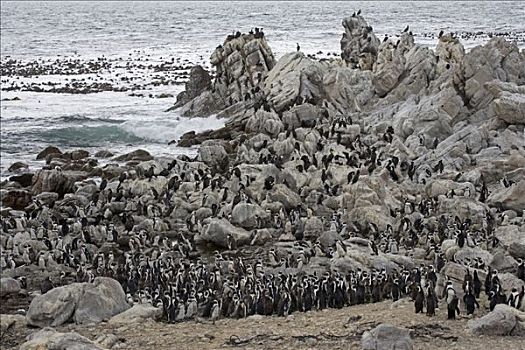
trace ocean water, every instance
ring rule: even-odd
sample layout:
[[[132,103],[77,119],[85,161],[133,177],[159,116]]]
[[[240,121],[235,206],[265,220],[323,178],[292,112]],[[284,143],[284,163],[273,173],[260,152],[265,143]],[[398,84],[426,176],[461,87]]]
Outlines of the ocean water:
[[[100,1],[57,2],[1,1],[1,46],[2,80],[0,119],[1,125],[1,173],[5,177],[8,165],[20,159],[34,166],[41,165],[33,160],[40,149],[51,144],[65,150],[81,148],[93,151],[107,149],[120,153],[141,147],[156,155],[195,154],[195,149],[183,149],[166,143],[191,130],[199,131],[219,127],[225,122],[214,117],[190,120],[179,117],[176,112],[164,112],[174,103],[176,94],[183,90],[183,82],[190,66],[197,63],[208,67],[209,56],[228,34],[238,30],[245,32],[256,26],[263,29],[276,58],[300,45],[303,52],[323,56],[339,54],[343,18],[360,9],[379,37],[396,35],[408,25],[419,43],[431,47],[436,43],[436,34],[441,30],[459,34],[467,48],[486,42],[490,35],[501,35],[525,48],[525,6],[519,2],[372,2],[274,2],[260,1],[238,2],[155,2]],[[64,62],[77,61],[82,66],[102,59],[110,64],[94,73],[71,70],[46,71],[42,74],[26,76],[4,74],[7,62],[14,59],[23,65],[36,61],[52,66],[57,59],[62,62],[59,66],[65,68]],[[10,89],[14,86],[61,86],[91,80],[111,84],[119,90],[82,94],[24,91],[28,88]],[[158,65],[172,61],[179,65],[166,70],[157,70]],[[174,97],[157,98],[160,94],[168,94]]]

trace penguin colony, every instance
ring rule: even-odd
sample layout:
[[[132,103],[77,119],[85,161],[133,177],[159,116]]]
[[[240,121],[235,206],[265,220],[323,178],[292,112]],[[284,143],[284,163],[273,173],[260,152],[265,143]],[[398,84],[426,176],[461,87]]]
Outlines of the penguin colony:
[[[382,231],[374,221],[367,224],[346,220],[346,208],[331,209],[326,202],[352,189],[365,179],[382,173],[395,183],[406,182],[420,187],[448,171],[441,160],[435,164],[418,164],[388,153],[389,146],[397,137],[392,125],[381,135],[362,131],[352,140],[342,137],[353,123],[350,117],[334,116],[324,109],[315,122],[302,125],[297,129],[287,126],[277,139],[292,144],[291,150],[284,156],[275,152],[273,139],[258,142],[247,135],[237,140],[238,155],[247,151],[259,154],[258,165],[273,165],[280,171],[291,165],[299,172],[318,179],[321,185],[316,189],[298,189],[302,204],[289,208],[271,198],[277,186],[291,187],[284,177],[243,174],[240,160],[224,166],[209,166],[183,155],[166,163],[157,162],[145,169],[138,165],[130,167],[116,178],[99,182],[86,205],[61,200],[60,205],[35,198],[20,216],[2,219],[1,270],[17,269],[21,266],[36,266],[44,272],[59,266],[65,268],[58,279],[45,278],[40,285],[42,293],[73,281],[89,282],[98,276],[112,277],[120,282],[130,302],[148,303],[163,308],[166,322],[175,322],[202,317],[214,321],[220,318],[243,318],[253,314],[286,316],[292,313],[399,299],[408,296],[413,300],[416,313],[435,315],[439,299],[446,299],[449,319],[453,319],[461,310],[458,294],[450,281],[445,281],[442,295],[437,295],[438,275],[449,260],[441,250],[441,242],[453,238],[459,247],[478,247],[491,251],[499,248],[500,242],[493,232],[507,219],[499,206],[488,211],[482,228],[451,213],[439,213],[439,198],[420,194],[417,199],[405,198],[402,206],[389,210],[394,223]],[[501,302],[520,308],[524,298],[524,288],[504,291],[496,271],[479,258],[454,261],[466,266],[462,291],[466,314],[475,313],[482,290],[489,296],[491,310]],[[355,269],[346,273],[316,270],[310,264],[313,258],[335,259],[347,257],[349,242],[360,244],[372,255],[386,254],[409,255],[417,248],[425,249],[427,263],[412,269]],[[211,248],[201,240],[211,220],[232,220],[233,208],[246,203],[265,208],[268,215],[256,215],[249,242],[243,246],[234,234],[227,234],[224,243],[214,246],[215,252],[210,256],[204,253]],[[305,233],[305,219],[318,215],[325,229],[341,237],[328,244],[322,243],[318,236]],[[463,196],[485,203],[490,191],[482,176],[475,189],[450,190],[446,197]],[[185,217],[174,217],[175,206],[179,202],[196,203]],[[525,261],[520,259],[512,272],[525,282]],[[334,177],[334,167],[346,168],[346,178],[341,182]],[[272,106],[262,97],[256,104],[256,109],[272,110]],[[306,98],[298,98],[293,106],[317,103]],[[276,249],[272,241],[290,242],[286,249]],[[310,134],[316,141],[313,149],[308,148],[305,141]],[[487,278],[481,283],[477,270],[487,271]],[[15,236],[22,233],[31,238],[22,243]],[[154,185],[160,178],[165,184],[160,191]],[[509,187],[515,184],[504,178],[501,187]],[[32,282],[20,275],[20,282],[26,286]],[[252,35],[263,36],[262,29],[256,28]],[[227,41],[242,35],[236,32]]]

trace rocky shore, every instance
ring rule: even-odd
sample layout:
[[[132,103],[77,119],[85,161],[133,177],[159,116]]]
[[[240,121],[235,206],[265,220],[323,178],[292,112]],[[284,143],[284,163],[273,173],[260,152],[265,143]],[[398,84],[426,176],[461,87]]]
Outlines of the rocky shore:
[[[200,66],[191,67],[185,87],[172,108],[187,118],[215,115],[228,119],[224,128],[197,134],[193,132],[173,141],[183,147],[199,145],[197,157],[155,158],[142,149],[118,156],[109,151],[92,154],[83,150],[64,152],[51,145],[36,156],[47,164],[37,172],[29,172],[25,163],[14,163],[9,169],[13,176],[2,183],[1,279],[2,347],[28,349],[170,348],[174,346],[203,349],[224,347],[349,348],[380,349],[447,348],[454,343],[465,349],[488,344],[517,348],[525,335],[525,51],[498,36],[466,53],[459,39],[450,33],[439,33],[435,51],[415,44],[410,28],[390,37],[378,38],[360,13],[342,21],[341,57],[317,59],[298,50],[276,60],[261,28],[231,35],[210,56],[211,72]],[[17,67],[16,62],[4,68],[41,75],[47,66]],[[460,300],[458,320],[446,319],[454,297]]]

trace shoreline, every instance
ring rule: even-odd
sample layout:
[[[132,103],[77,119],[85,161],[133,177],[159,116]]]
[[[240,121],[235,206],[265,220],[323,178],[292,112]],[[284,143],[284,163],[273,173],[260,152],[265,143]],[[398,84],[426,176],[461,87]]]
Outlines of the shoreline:
[[[73,322],[81,335],[87,325],[122,322],[133,327],[145,321],[154,329],[162,329],[163,323],[193,322],[233,324],[238,319],[286,322],[318,316],[328,322],[330,311],[349,318],[352,309],[384,313],[401,298],[403,321],[390,320],[398,327],[416,327],[408,320],[419,300],[426,313],[432,314],[432,303],[438,302],[435,320],[444,320],[451,287],[461,301],[461,314],[465,313],[464,295],[476,294],[482,305],[470,321],[458,320],[464,330],[441,329],[438,349],[452,345],[460,335],[485,336],[492,342],[507,334],[525,336],[523,289],[525,285],[525,200],[525,51],[498,37],[467,52],[454,34],[441,33],[434,51],[416,44],[409,26],[395,38],[377,38],[363,16],[354,15],[343,20],[342,57],[316,60],[298,50],[275,58],[262,29],[230,35],[211,55],[214,76],[198,65],[192,68],[174,107],[182,118],[217,116],[226,119],[224,126],[209,132],[184,134],[177,144],[199,147],[195,157],[156,158],[141,149],[117,156],[105,154],[113,162],[103,167],[84,151],[66,152],[49,146],[38,155],[47,166],[31,175],[19,175],[14,182],[2,182],[2,265],[2,275],[15,287],[8,297],[32,299],[23,318],[14,321],[15,326],[58,327]],[[355,327],[344,331],[355,346],[380,332],[382,320],[368,320],[362,325],[358,319],[348,322]],[[392,341],[421,344],[421,330],[395,329]],[[487,313],[489,293],[517,297],[515,306],[497,305],[496,311]],[[42,330],[25,347],[49,343],[50,338],[64,339],[65,335]],[[78,338],[74,341],[103,346],[103,340]],[[494,315],[502,315],[514,322],[509,329]],[[110,347],[138,347],[116,339]],[[323,346],[331,344],[320,335],[316,339]],[[52,288],[41,295],[39,290],[50,283]],[[165,326],[176,333],[184,326]],[[286,339],[285,344],[297,347],[296,340]],[[470,285],[481,281],[477,293]]]

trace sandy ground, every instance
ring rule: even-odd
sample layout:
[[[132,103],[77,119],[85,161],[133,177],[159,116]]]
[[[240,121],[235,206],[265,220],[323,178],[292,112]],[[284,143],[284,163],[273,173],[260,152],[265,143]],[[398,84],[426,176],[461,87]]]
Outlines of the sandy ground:
[[[428,317],[423,314],[414,314],[412,302],[403,299],[393,307],[391,301],[343,308],[339,310],[332,309],[305,313],[296,313],[286,318],[255,316],[241,320],[224,319],[217,321],[215,325],[207,321],[196,321],[173,324],[158,323],[153,321],[133,325],[115,326],[105,323],[81,326],[72,324],[60,327],[58,331],[75,331],[93,340],[101,336],[112,334],[118,341],[116,348],[121,349],[183,349],[194,350],[239,348],[247,349],[360,349],[361,334],[381,323],[388,323],[409,329],[414,340],[414,349],[488,349],[525,350],[524,338],[475,336],[468,331],[466,316],[454,321],[447,321],[444,304],[434,317]],[[37,330],[20,327],[12,330],[2,338],[2,349],[17,348],[26,335]],[[483,308],[477,311],[477,317],[487,312]]]

